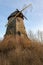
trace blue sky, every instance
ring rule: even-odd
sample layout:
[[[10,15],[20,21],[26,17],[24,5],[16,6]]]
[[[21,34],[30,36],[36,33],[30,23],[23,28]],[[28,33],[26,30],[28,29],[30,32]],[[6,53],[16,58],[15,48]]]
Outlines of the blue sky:
[[[30,3],[32,3],[32,10],[31,12],[31,8],[26,9],[23,13],[28,19],[29,20],[24,20],[24,22],[27,32],[30,30],[34,31],[35,33],[38,29],[42,31],[43,31],[43,0],[0,0],[0,38],[3,37],[6,31],[6,27],[5,26],[7,23],[8,22],[7,17],[18,8],[20,10],[24,7]]]

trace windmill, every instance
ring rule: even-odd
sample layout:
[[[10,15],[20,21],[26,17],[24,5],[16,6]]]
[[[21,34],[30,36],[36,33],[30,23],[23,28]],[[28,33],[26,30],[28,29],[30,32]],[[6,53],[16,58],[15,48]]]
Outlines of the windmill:
[[[22,36],[26,36],[26,33],[25,28],[23,23],[24,17],[27,21],[27,19],[23,14],[22,12],[27,8],[33,5],[31,4],[29,4],[29,5],[25,7],[24,7],[20,12],[17,8],[15,12],[11,13],[12,14],[8,17],[8,21],[7,28],[5,36],[8,35],[16,35],[17,34]]]

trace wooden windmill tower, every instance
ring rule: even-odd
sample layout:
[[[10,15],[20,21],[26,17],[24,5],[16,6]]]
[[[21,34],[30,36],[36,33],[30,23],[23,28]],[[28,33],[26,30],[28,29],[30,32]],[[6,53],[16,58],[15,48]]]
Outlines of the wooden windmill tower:
[[[24,18],[28,19],[23,15],[22,11],[26,9],[28,7],[32,5],[30,4],[24,8],[20,11],[18,9],[14,12],[8,17],[8,21],[7,28],[5,36],[8,35],[15,35],[26,36],[27,35],[25,29],[23,22]]]

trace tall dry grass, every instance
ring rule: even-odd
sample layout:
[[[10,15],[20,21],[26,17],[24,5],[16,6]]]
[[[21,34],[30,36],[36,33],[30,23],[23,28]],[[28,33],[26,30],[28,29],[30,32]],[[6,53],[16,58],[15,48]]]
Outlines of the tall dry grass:
[[[43,65],[43,44],[39,43],[35,42],[37,41],[33,42],[35,41],[31,42],[31,40],[29,40],[29,39],[25,37],[25,38],[18,36],[12,36],[8,35],[10,36],[6,36],[4,40],[0,43],[0,65]]]

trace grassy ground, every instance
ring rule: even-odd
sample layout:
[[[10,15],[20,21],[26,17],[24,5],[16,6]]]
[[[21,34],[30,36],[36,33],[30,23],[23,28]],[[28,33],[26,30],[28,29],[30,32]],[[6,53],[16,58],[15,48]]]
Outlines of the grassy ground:
[[[0,41],[0,65],[43,65],[43,44],[39,43],[35,41],[35,43],[33,40],[33,42],[27,38],[25,36],[25,38],[18,36],[9,36],[11,35],[7,36],[6,37],[1,43]]]

